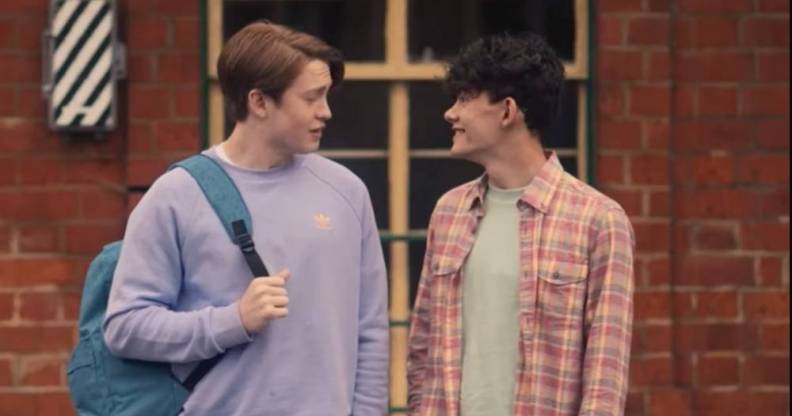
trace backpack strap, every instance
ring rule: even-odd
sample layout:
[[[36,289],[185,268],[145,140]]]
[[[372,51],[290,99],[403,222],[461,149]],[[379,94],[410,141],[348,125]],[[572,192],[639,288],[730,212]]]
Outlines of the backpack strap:
[[[256,250],[252,237],[252,223],[250,214],[238,189],[232,180],[221,166],[214,160],[202,154],[198,154],[174,164],[169,169],[179,167],[185,169],[196,181],[223,225],[231,241],[239,247],[254,277],[270,275]],[[223,358],[224,354],[219,354],[211,358],[203,361],[197,366],[182,383],[188,391],[192,391],[200,380]]]

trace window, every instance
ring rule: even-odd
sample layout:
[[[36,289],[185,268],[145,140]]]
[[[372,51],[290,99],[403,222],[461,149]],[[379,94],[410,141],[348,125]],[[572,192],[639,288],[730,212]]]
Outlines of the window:
[[[406,363],[408,321],[425,247],[425,228],[436,199],[448,189],[481,174],[481,168],[471,163],[449,158],[451,131],[442,116],[451,102],[441,89],[439,80],[444,76],[444,59],[454,54],[462,46],[482,35],[508,30],[514,32],[530,30],[545,36],[564,60],[567,78],[561,117],[545,139],[545,145],[558,153],[567,171],[587,181],[588,52],[589,4],[588,0],[515,1],[511,0],[207,0],[207,55],[208,144],[219,143],[227,130],[215,66],[223,40],[249,22],[265,18],[316,35],[344,52],[347,65],[345,82],[329,97],[334,116],[323,139],[321,153],[345,165],[362,178],[369,187],[382,237],[390,279],[391,354],[391,414],[406,414]]]

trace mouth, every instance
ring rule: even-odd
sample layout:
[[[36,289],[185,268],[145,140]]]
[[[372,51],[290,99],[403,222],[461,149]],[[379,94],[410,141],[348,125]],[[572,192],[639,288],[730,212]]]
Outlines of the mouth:
[[[464,133],[466,131],[463,128],[454,126],[453,128],[452,126],[452,132],[453,130],[454,134],[460,133]]]
[[[310,129],[309,132],[313,134],[320,135],[322,135],[322,133],[324,129],[324,127],[317,127],[319,128]]]

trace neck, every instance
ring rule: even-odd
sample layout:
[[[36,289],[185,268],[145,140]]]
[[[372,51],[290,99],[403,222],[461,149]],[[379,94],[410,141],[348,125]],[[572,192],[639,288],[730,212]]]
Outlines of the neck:
[[[293,155],[280,149],[272,144],[273,142],[267,135],[245,122],[237,122],[231,134],[224,145],[224,150],[227,156],[232,163],[238,166],[249,169],[263,170],[275,168],[289,163],[292,159]]]
[[[482,163],[492,184],[502,189],[513,189],[527,186],[540,170],[547,160],[543,149],[538,139],[532,135],[521,135],[505,139],[504,146],[495,154]]]

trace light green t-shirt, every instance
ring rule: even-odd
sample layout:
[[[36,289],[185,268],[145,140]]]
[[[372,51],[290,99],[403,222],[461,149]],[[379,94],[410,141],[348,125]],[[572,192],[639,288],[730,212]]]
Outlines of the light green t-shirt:
[[[518,359],[519,333],[518,288],[520,273],[519,246],[519,213],[517,202],[525,188],[505,190],[490,185],[484,201],[484,215],[481,221],[474,245],[463,270],[462,322],[463,328],[462,382],[461,391],[461,416],[495,416],[512,414],[513,392]]]

